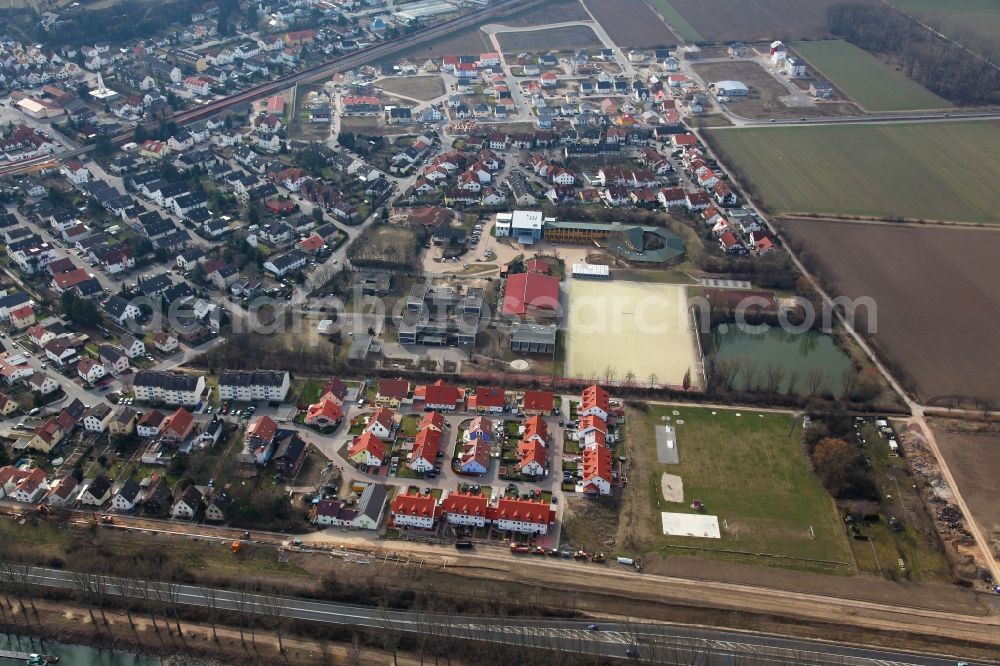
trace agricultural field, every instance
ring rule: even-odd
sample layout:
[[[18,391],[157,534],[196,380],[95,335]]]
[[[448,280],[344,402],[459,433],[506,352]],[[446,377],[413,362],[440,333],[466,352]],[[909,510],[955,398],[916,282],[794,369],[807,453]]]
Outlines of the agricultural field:
[[[903,11],[934,27],[949,36],[969,42],[972,49],[978,51],[981,44],[991,44],[996,47],[1000,33],[1000,4],[995,0],[950,0],[946,4],[936,0],[890,0],[891,4]]]
[[[653,9],[660,14],[677,35],[686,43],[694,43],[703,42],[704,38],[673,6],[668,0],[647,0]]]
[[[514,15],[501,18],[498,22],[505,26],[520,27],[581,20],[591,20],[590,16],[583,7],[579,0],[551,0],[526,11],[520,12]]]
[[[517,53],[523,51],[572,51],[576,49],[601,47],[602,43],[592,29],[586,26],[566,26],[566,27],[518,32],[503,32],[498,34],[498,40],[504,53]]]
[[[643,0],[581,0],[615,43],[622,48],[631,47],[649,47],[674,45],[677,40],[663,21]]]
[[[828,36],[826,14],[828,8],[841,0],[812,0],[808,3],[797,0],[665,0],[709,43],[718,43],[739,40],[748,41],[782,39],[788,41],[798,39],[812,39]]]
[[[385,62],[396,63],[408,59],[421,64],[428,59],[440,59],[447,55],[469,55],[478,54],[493,50],[487,35],[480,30],[477,24],[466,29],[460,30],[438,39],[403,50],[386,58]]]
[[[1000,181],[1000,121],[943,122],[935,123],[912,123],[731,129],[710,129],[703,132],[722,160],[765,207],[775,212],[826,215],[990,223],[1000,223],[1000,193],[994,185]]]
[[[893,67],[865,51],[845,41],[839,40],[796,42],[793,49],[806,60],[810,65],[844,93],[868,111],[889,111],[952,108],[951,104],[910,79]]]
[[[798,248],[835,294],[853,298],[869,297],[875,304],[877,316],[867,315],[868,324],[872,324],[874,343],[896,374],[912,387],[923,404],[945,404],[952,395],[984,398],[1000,405],[1000,345],[996,345],[996,331],[1000,329],[1000,295],[994,287],[1000,282],[1000,265],[996,260],[997,231],[986,229],[957,229],[840,222],[825,220],[781,220],[778,224],[792,247]],[[976,408],[969,400],[964,406]]]
[[[976,522],[986,534],[1000,537],[1000,495],[996,491],[996,480],[1000,474],[1000,432],[995,429],[979,432],[950,420],[941,420],[932,423],[937,443]]]
[[[666,555],[693,555],[708,558],[843,574],[853,572],[854,563],[834,503],[811,471],[800,441],[802,434],[800,421],[789,414],[655,405],[645,410],[629,410],[626,417],[626,444],[632,477],[627,487],[619,529],[619,545],[625,546],[632,533],[632,547],[640,552],[656,551]],[[662,535],[660,512],[699,513],[690,507],[695,499],[702,501],[705,514],[719,517],[720,539]],[[676,430],[679,464],[660,464],[656,453],[654,427],[671,424]],[[661,475],[665,473],[681,477],[683,502],[665,501],[661,488]]]
[[[377,83],[385,92],[423,101],[428,101],[444,95],[446,90],[443,78],[436,76],[398,77],[382,79]]]

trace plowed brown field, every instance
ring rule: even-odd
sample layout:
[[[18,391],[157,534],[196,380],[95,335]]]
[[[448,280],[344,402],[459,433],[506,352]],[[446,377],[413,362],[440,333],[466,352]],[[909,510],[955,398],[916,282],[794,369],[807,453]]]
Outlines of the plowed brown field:
[[[948,397],[957,396],[987,399],[1000,405],[1000,290],[1000,263],[996,259],[996,245],[1000,240],[1000,232],[987,229],[965,229],[809,220],[783,220],[778,222],[793,247],[801,247],[821,277],[839,294],[851,298],[872,297],[877,309],[875,343],[924,404],[947,404]]]
[[[674,45],[677,40],[657,14],[642,0],[582,0],[586,6],[616,44],[620,47],[649,47]]]

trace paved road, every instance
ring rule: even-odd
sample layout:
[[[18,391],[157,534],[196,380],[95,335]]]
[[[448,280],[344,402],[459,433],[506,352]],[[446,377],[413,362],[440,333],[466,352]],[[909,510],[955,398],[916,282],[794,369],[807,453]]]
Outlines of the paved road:
[[[687,627],[669,623],[601,623],[596,630],[588,629],[591,620],[563,620],[491,617],[407,612],[185,585],[141,581],[43,568],[0,565],[0,576],[6,584],[23,583],[83,591],[96,595],[121,596],[260,615],[275,620],[296,620],[415,633],[496,643],[514,643],[528,647],[607,657],[626,657],[626,650],[634,651],[636,662],[735,666],[748,658],[776,664],[808,664],[847,666],[953,666],[953,659],[773,637],[757,634]]]

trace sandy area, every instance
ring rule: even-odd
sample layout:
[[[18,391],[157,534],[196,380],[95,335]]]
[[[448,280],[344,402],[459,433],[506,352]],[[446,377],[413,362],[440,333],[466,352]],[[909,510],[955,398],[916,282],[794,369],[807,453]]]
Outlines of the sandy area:
[[[669,502],[680,503],[684,501],[683,488],[683,481],[680,476],[663,473],[661,479],[661,487],[664,499]]]
[[[629,372],[637,382],[647,382],[655,375],[656,383],[681,384],[685,375],[690,369],[694,385],[698,382],[697,360],[688,312],[685,287],[675,285],[616,281],[593,281],[571,280],[569,286],[569,301],[567,323],[567,375],[573,377],[625,381]],[[609,377],[609,367],[615,375]]]

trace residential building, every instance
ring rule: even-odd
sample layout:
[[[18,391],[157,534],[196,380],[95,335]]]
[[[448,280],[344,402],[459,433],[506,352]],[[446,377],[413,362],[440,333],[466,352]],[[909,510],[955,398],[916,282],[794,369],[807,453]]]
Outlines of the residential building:
[[[436,522],[436,498],[430,494],[408,493],[398,494],[391,503],[391,514],[394,526],[406,528],[432,529]]]
[[[136,373],[133,383],[133,387],[137,401],[156,402],[174,405],[192,406],[198,403],[205,391],[205,377],[201,375],[193,375],[151,370],[142,370]]]
[[[257,401],[281,402],[285,399],[290,385],[289,373],[285,371],[256,370],[252,371],[225,371],[220,374],[219,381],[219,395],[221,400],[232,400],[244,402]]]

